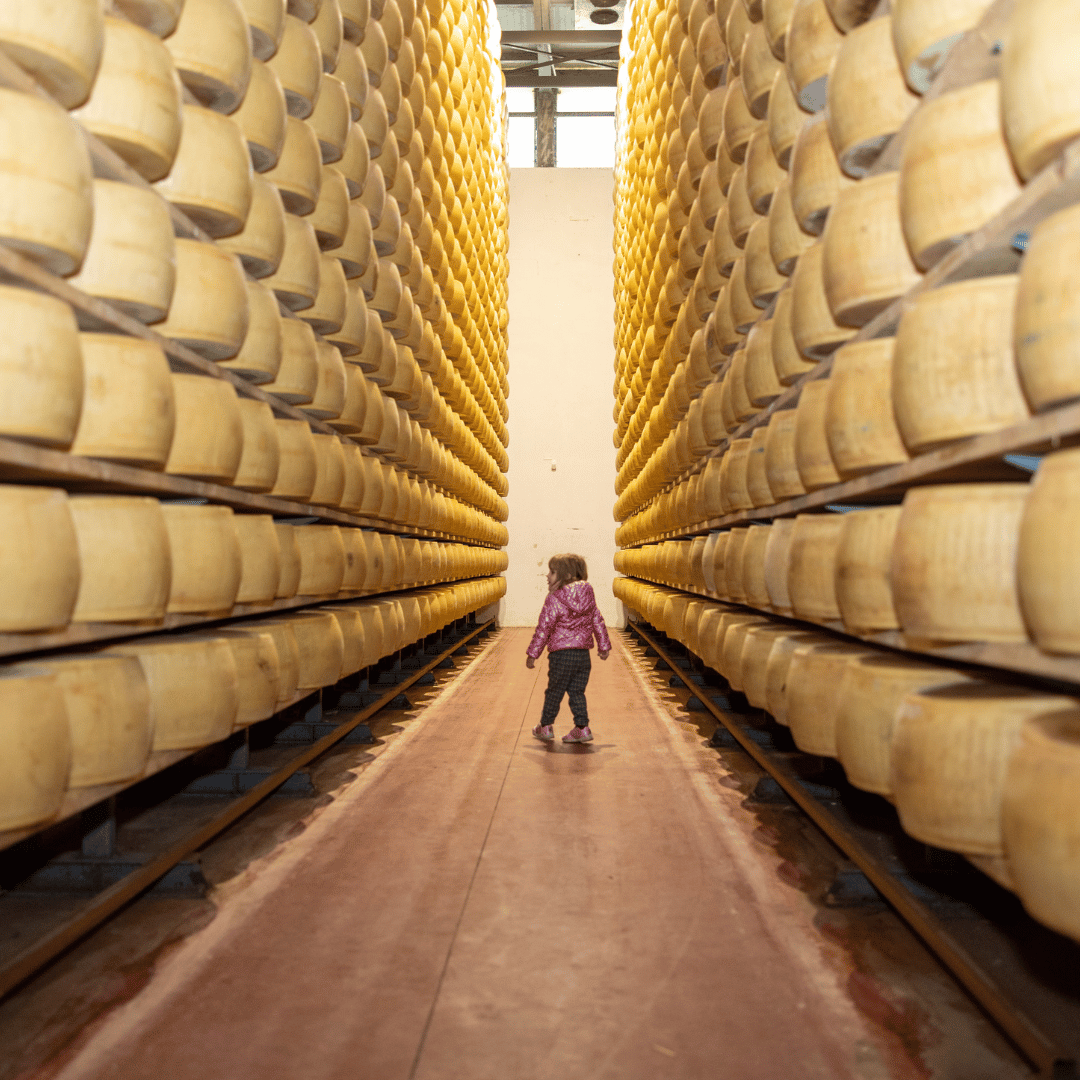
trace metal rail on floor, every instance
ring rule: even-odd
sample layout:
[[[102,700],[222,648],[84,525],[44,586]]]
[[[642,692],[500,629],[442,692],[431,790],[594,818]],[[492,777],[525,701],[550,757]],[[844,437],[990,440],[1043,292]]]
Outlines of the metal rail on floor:
[[[422,677],[493,626],[495,620],[489,620],[457,639],[423,666],[411,672],[372,703],[356,712],[249,791],[240,796],[219,814],[167,850],[94,897],[82,910],[19,954],[0,970],[0,998],[9,993],[151,886],[187,856],[196,851],[287,782],[292,775],[341,741],[366,720],[385,707]]]
[[[819,800],[792,768],[791,757],[758,745],[735,715],[719,707],[700,686],[694,684],[660,642],[638,624],[629,621],[628,628],[652,649],[753,760],[766,771],[792,800],[858,868],[885,899],[915,931],[1043,1076],[1060,1080],[1078,1076],[1076,1055],[1065,1048],[1032,1017],[1018,1010],[1016,1001],[1010,996],[1000,974],[994,975],[987,963],[998,958],[977,958],[926,903],[913,894],[830,805]]]

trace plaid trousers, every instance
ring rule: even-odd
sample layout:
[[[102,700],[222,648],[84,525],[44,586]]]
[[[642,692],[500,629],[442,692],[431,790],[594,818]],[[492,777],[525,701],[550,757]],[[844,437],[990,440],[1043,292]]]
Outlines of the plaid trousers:
[[[584,692],[591,672],[591,658],[589,649],[565,649],[553,651],[548,653],[549,667],[548,686],[544,695],[544,705],[540,724],[545,725],[552,724],[558,714],[564,693],[568,695],[570,706],[577,727],[588,727],[587,705]]]

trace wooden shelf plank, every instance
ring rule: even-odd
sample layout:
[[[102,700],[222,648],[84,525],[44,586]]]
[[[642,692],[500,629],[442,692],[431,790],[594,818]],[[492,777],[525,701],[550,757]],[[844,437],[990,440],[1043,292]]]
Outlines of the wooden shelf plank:
[[[197,627],[211,627],[217,624],[228,624],[277,612],[330,604],[340,604],[372,597],[391,598],[401,595],[410,595],[419,590],[502,576],[498,574],[434,581],[421,586],[344,592],[332,597],[297,596],[264,604],[236,604],[230,611],[201,615],[168,615],[160,621],[129,623],[114,622],[74,623],[63,629],[33,633],[0,633],[0,658],[23,658],[43,653],[97,646],[110,642]]]
[[[1080,658],[1045,653],[1029,642],[1004,644],[987,642],[935,643],[907,636],[901,630],[856,635],[841,622],[812,623],[782,616],[770,611],[739,603],[702,589],[678,586],[628,575],[623,575],[644,583],[691,594],[698,597],[745,608],[748,614],[759,614],[790,626],[794,629],[832,632],[854,640],[915,656],[931,658],[938,661],[976,665],[994,670],[1002,670],[1068,684],[1077,688],[1073,693],[1080,693]]]
[[[333,508],[252,493],[236,488],[71,454],[0,437],[0,481],[30,482],[77,491],[103,491],[145,494],[163,498],[204,499],[242,511],[268,513],[278,517],[304,517],[424,539],[444,540],[487,548],[493,545],[454,534],[416,528],[408,525],[352,514]]]

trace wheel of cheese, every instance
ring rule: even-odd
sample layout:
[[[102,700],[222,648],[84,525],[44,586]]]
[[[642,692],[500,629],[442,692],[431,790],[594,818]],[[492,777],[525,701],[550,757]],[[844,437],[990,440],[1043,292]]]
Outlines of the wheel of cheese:
[[[975,27],[990,6],[990,0],[957,0],[946,5],[936,3],[932,0],[896,0],[891,19],[894,45],[904,76],[912,90],[921,95],[927,91],[952,48],[965,32]]]
[[[313,304],[302,311],[299,317],[310,325],[317,334],[329,334],[340,330],[345,318],[348,287],[340,262],[330,254],[323,253],[320,257],[319,278],[319,288]]]
[[[791,197],[790,181],[786,178],[778,186],[769,207],[768,222],[768,251],[779,274],[790,276],[803,252],[813,244],[813,237],[800,228],[795,218]]]
[[[843,35],[833,21],[824,0],[795,0],[785,46],[785,63],[788,79],[800,107],[811,112],[819,111],[826,106],[826,87],[829,69],[843,39]]]
[[[298,691],[307,692],[337,683],[340,678],[344,657],[344,643],[341,629],[333,614],[319,610],[311,610],[296,613],[275,621],[286,622],[293,631],[298,647]]]
[[[70,619],[75,622],[116,622],[157,621],[164,617],[170,589],[171,559],[169,539],[160,505],[156,499],[125,496],[81,495],[69,497],[68,503],[76,537],[80,574],[78,578],[77,599]]]
[[[375,517],[383,500],[384,477],[378,459],[371,455],[364,455],[360,462],[363,472],[362,502],[357,511],[360,515],[367,517]]]
[[[366,102],[367,92],[369,84],[367,70],[362,54],[356,44],[346,41],[342,46],[333,74],[345,85],[349,100],[351,120],[355,122],[359,120]]]
[[[1019,604],[1016,576],[1020,524],[1029,486],[1022,483],[979,483],[932,486],[910,489],[905,497],[893,549],[890,576],[894,604],[900,625],[908,637],[942,641],[1025,642],[1027,636]]]
[[[304,596],[335,596],[340,590],[344,575],[344,547],[339,526],[314,524],[297,527],[294,532],[300,557],[301,571],[297,594]]]
[[[0,564],[0,629],[7,633],[59,629],[65,627],[71,619],[80,587],[80,559],[75,530],[67,496],[63,491],[39,487],[0,485],[0,518],[6,539]]]
[[[342,159],[352,119],[349,95],[343,82],[332,74],[325,74],[322,79],[319,95],[308,122],[317,136],[321,157],[324,163],[336,162]]]
[[[826,433],[826,412],[830,393],[829,380],[818,380],[804,385],[796,410],[794,444],[796,466],[803,486],[810,492],[841,481],[832,458]]]
[[[281,0],[240,0],[248,23],[253,55],[259,61],[263,61],[274,55],[280,44],[283,33],[286,13],[286,4]]]
[[[360,42],[363,38],[370,15],[370,6],[368,0],[342,0],[340,7],[343,19],[343,30],[345,39],[350,42]]]
[[[786,282],[785,277],[778,272],[772,259],[769,246],[770,228],[769,221],[765,218],[759,218],[752,226],[747,236],[746,247],[746,288],[754,306],[760,309],[766,308]],[[771,319],[768,331],[771,335]],[[768,367],[772,368],[771,359]]]
[[[770,602],[765,579],[765,554],[771,527],[763,525],[751,525],[743,549],[741,572],[746,603],[761,610],[770,610]]]
[[[1077,591],[1075,568],[1076,533],[1069,524],[1080,501],[1080,467],[1077,449],[1056,451],[1044,458],[1032,482],[1022,516],[1017,564],[1018,589],[1025,621],[1038,648],[1048,652],[1068,654],[1080,653],[1080,623],[1074,597]]]
[[[89,243],[93,213],[92,171],[83,133],[60,106],[51,101],[7,89],[0,89],[0,144],[6,149],[0,165],[0,241],[55,274],[68,276],[79,268]]]
[[[95,457],[159,469],[165,465],[171,448],[175,425],[175,408],[172,376],[164,353],[156,343],[124,335],[86,333],[79,336],[84,386],[81,412],[70,452],[77,455]]]
[[[865,178],[856,185],[841,191],[830,213],[823,240],[823,275],[829,306],[835,319],[844,326],[862,326],[918,282],[921,276],[912,259],[902,231],[899,212],[899,174],[894,172]]]
[[[901,510],[898,506],[856,510],[844,515],[835,561],[835,585],[838,607],[846,629],[854,634],[898,629],[899,625],[893,603],[889,575],[892,553]]]
[[[865,176],[885,145],[900,128],[919,102],[919,96],[910,90],[904,80],[893,45],[891,19],[875,19],[849,31],[838,48],[828,77],[826,117],[830,137],[842,170],[848,175],[857,178]]]
[[[275,165],[262,174],[277,187],[286,210],[291,214],[308,215],[315,209],[320,195],[323,171],[317,136],[309,124],[294,117],[288,117],[283,147]]]
[[[366,136],[359,123],[354,122],[350,127],[341,159],[333,164],[333,168],[345,177],[350,199],[358,199],[364,188],[370,163],[370,152]]]
[[[370,264],[376,259],[370,217],[363,205],[354,200],[349,203],[347,226],[341,243],[334,251],[334,255],[340,262],[347,278],[361,277],[369,268]]]
[[[900,205],[903,230],[917,267],[927,270],[1014,200],[1020,194],[1020,184],[1001,130],[998,80],[990,79],[948,93],[924,105],[912,118],[904,140],[900,177]]]
[[[777,519],[772,523],[765,548],[764,559],[764,574],[765,586],[769,599],[769,607],[778,614],[788,616],[793,613],[792,604],[787,585],[791,546],[795,524],[794,519]]]
[[[796,517],[788,560],[787,588],[795,617],[817,622],[825,622],[841,618],[837,600],[835,570],[837,550],[844,523],[844,514],[803,514]]]
[[[753,708],[767,709],[768,673],[768,661],[777,642],[793,636],[792,630],[788,626],[764,625],[750,627],[746,633],[741,660],[744,693]]]
[[[275,423],[279,445],[279,466],[276,480],[270,494],[278,498],[306,501],[314,489],[316,478],[316,460],[314,443],[310,427],[304,421],[276,418]]]
[[[759,20],[750,27],[743,44],[740,63],[740,75],[744,92],[751,114],[760,120],[766,117],[771,89],[776,75],[784,69],[772,52],[764,25]]]
[[[387,656],[397,652],[405,646],[405,626],[404,619],[399,602],[396,598],[380,598],[373,602],[382,609],[385,638],[383,647],[388,649]]]
[[[338,349],[324,340],[318,339],[316,343],[318,374],[317,386],[311,402],[304,406],[304,411],[313,416],[323,419],[333,419],[340,415],[345,403],[346,387],[346,378],[345,367]]]
[[[232,117],[241,131],[247,147],[252,167],[257,174],[265,173],[276,166],[284,149],[287,131],[287,115],[284,91],[274,70],[260,60],[254,60],[251,77],[243,102]]]
[[[341,532],[345,553],[345,571],[340,591],[347,593],[357,593],[364,590],[367,573],[367,546],[359,529],[353,528],[342,528]]]
[[[893,793],[890,781],[892,739],[896,715],[901,703],[910,693],[934,687],[969,681],[959,672],[893,654],[883,653],[854,660],[846,666],[840,685],[836,688],[837,706],[835,729],[837,756],[843,765],[849,781],[861,789],[891,798]]]
[[[351,441],[342,443],[345,465],[345,482],[340,504],[342,510],[349,513],[359,513],[363,501],[364,493],[363,489],[364,483],[363,455],[360,447]]]
[[[171,613],[209,613],[228,612],[235,604],[242,573],[241,552],[233,520],[233,511],[228,507],[166,503],[161,507],[169,537],[172,573],[167,611]]]
[[[290,598],[296,595],[300,574],[300,564],[299,551],[295,537],[295,527],[289,523],[275,522],[275,529],[278,535],[281,558],[281,577],[278,584],[277,598]]]
[[[175,427],[170,450],[165,466],[165,472],[229,484],[237,473],[243,449],[243,426],[234,389],[226,380],[201,375],[174,373],[172,379],[175,414]]]
[[[358,607],[353,604],[320,606],[320,612],[331,614],[337,622],[343,638],[343,659],[339,678],[344,678],[362,669],[365,665],[365,643],[363,621]]]
[[[180,145],[171,172],[155,184],[156,190],[211,236],[227,236],[240,232],[244,227],[252,202],[252,167],[243,131],[233,118],[197,105],[185,105]]]
[[[171,168],[180,144],[182,123],[181,88],[171,54],[155,33],[125,19],[107,18],[101,64],[90,98],[72,114],[82,126],[104,142],[148,181],[159,181]]]
[[[311,115],[320,91],[322,76],[322,65],[318,40],[310,25],[292,15],[287,14],[283,33],[277,52],[267,61],[279,78],[284,89],[289,115],[302,120]]]
[[[835,641],[821,634],[800,631],[781,636],[775,641],[766,664],[766,707],[771,716],[781,725],[788,726],[787,708],[786,704],[787,678],[793,656],[797,648],[805,646],[835,644]]]
[[[806,120],[799,131],[792,147],[790,161],[791,202],[796,221],[804,231],[817,235],[823,233],[828,216],[840,193],[853,185],[854,181],[842,172],[829,133],[825,116],[820,114]]]
[[[276,709],[280,709],[296,697],[299,668],[299,648],[292,626],[285,622],[268,619],[230,623],[227,630],[221,632],[222,636],[249,635],[256,637],[268,636],[274,645],[278,666]]]
[[[71,741],[63,694],[52,672],[42,667],[21,665],[0,673],[0,732],[4,740],[5,752],[0,757],[0,830],[24,828],[47,821],[59,812],[68,782],[71,757]]]
[[[240,552],[241,574],[236,599],[236,603],[269,603],[274,600],[281,574],[281,560],[280,547],[272,516],[259,514],[235,514],[233,520]]]
[[[280,462],[280,452],[277,429],[273,412],[267,403],[253,399],[237,397],[237,403],[239,408],[243,435],[243,448],[232,486],[255,492],[270,492],[276,483]]]
[[[884,338],[844,345],[836,353],[829,379],[825,413],[825,428],[829,453],[839,475],[845,479],[908,460],[909,454],[900,435],[894,414],[892,394],[894,339]]]
[[[248,303],[243,271],[238,258],[212,244],[178,237],[176,244],[177,270],[172,302],[167,319],[154,327],[157,332],[212,360],[222,360],[236,355],[242,345],[248,329]]]
[[[354,358],[362,350],[366,340],[368,323],[366,306],[362,296],[356,286],[348,285],[346,295],[345,315],[340,329],[325,335],[327,341],[338,348],[344,358]]]
[[[67,715],[71,752],[71,761],[67,787],[78,788],[125,782],[138,778],[143,773],[150,751],[153,734],[150,694],[142,668],[136,658],[89,654],[48,657],[33,667],[53,674]],[[12,670],[33,669],[28,665],[16,665]]]
[[[772,321],[771,350],[775,370],[782,386],[792,385],[798,378],[816,365],[817,361],[804,357],[800,352],[795,340],[793,327],[794,295],[793,287],[789,285],[777,294]],[[813,343],[815,350],[829,340],[828,336],[816,335]],[[827,309],[827,303],[822,299],[814,303]],[[801,332],[805,339],[809,332],[805,323]]]
[[[355,605],[363,627],[364,639],[364,649],[363,666],[367,667],[375,663],[390,650],[383,648],[383,641],[385,634],[381,609],[374,602],[367,601]]]
[[[237,673],[238,707],[234,730],[268,718],[277,711],[277,704],[281,691],[281,663],[274,638],[268,627],[257,632],[253,629],[237,631],[230,628],[214,635],[226,642],[231,650]]]
[[[282,358],[282,322],[276,298],[272,292],[259,281],[248,279],[246,283],[249,315],[248,329],[242,346],[236,356],[228,360],[219,361],[219,365],[234,372],[250,382],[257,384],[272,383],[278,374]]]
[[[166,204],[151,190],[121,182],[94,179],[94,216],[90,242],[80,271],[70,279],[72,285],[90,295],[98,298],[143,323],[154,323],[164,318],[169,311],[175,283],[176,257],[172,223]]]
[[[285,248],[286,232],[285,211],[277,188],[259,174],[252,177],[252,200],[248,216],[243,229],[234,235],[217,239],[217,246],[238,256],[245,271],[254,278],[265,278],[273,274],[281,263]]]
[[[1013,359],[1014,307],[1019,280],[1014,274],[963,281],[919,294],[901,318],[897,333],[892,383],[896,422],[910,452],[920,452],[972,435],[993,431],[1027,420],[1030,414]]]
[[[1075,329],[1078,320],[1075,261],[1069,255],[1080,233],[1080,208],[1070,207],[1043,220],[1034,231],[1022,264],[1015,311],[1014,341],[1016,361],[1024,391],[1033,409],[1039,411],[1080,396],[1080,350]]]
[[[63,302],[45,294],[0,284],[0,318],[8,328],[0,348],[0,434],[47,446],[68,447],[75,435],[84,396],[84,377],[77,326],[71,309]]]
[[[770,144],[776,159],[781,168],[789,170],[793,144],[809,115],[798,106],[785,72],[781,71],[775,76],[769,99],[769,105],[766,123]]]
[[[364,376],[360,368],[347,363],[344,367],[345,377],[345,397],[340,414],[328,421],[332,427],[347,434],[359,431],[363,425],[366,406],[366,395],[364,385]]]
[[[745,164],[738,168],[732,178],[727,204],[729,229],[736,246],[741,249],[745,248],[746,239],[750,229],[760,216],[754,209],[748,193],[746,168]],[[734,276],[738,263],[737,260],[732,269],[732,276]],[[740,324],[736,321],[736,330]]]
[[[850,664],[874,655],[874,651],[846,644],[801,644],[793,651],[786,678],[785,697],[786,719],[796,745],[805,752],[830,757],[837,757],[837,715],[840,703],[837,691]]]
[[[99,69],[105,40],[105,28],[101,5],[95,0],[36,0],[36,2],[6,4],[0,11],[0,45],[7,56],[32,75],[43,88],[64,107],[70,109],[82,104],[88,97]]]
[[[1019,744],[1024,723],[1037,716],[1078,706],[1075,699],[1005,685],[975,682],[912,693],[904,698],[896,714],[891,749],[890,781],[903,829],[920,841],[966,854],[1004,856],[1001,813],[1004,781],[1009,762]]]
[[[345,460],[342,445],[336,436],[314,433],[313,438],[316,460],[316,483],[308,500],[314,504],[335,507],[340,504],[344,492],[345,478]]]
[[[807,249],[800,257],[792,276],[790,325],[793,341],[800,355],[807,361],[820,361],[830,355],[854,334],[854,330],[839,322],[830,308],[825,271],[825,243],[820,241]],[[782,360],[777,365],[787,372],[796,367],[796,363],[788,363],[785,351],[781,349]],[[778,351],[774,345],[774,358]]]
[[[113,0],[113,5],[134,23],[148,30],[157,36],[162,38],[167,36],[175,30],[183,4],[183,0]]]
[[[348,230],[350,205],[347,184],[342,174],[332,167],[324,164],[318,203],[309,218],[322,251],[333,251],[335,259],[340,259],[339,251],[344,241]]]
[[[230,645],[224,638],[207,635],[184,635],[146,638],[111,647],[107,654],[137,658],[143,669],[149,689],[153,722],[153,751],[196,749],[226,738],[233,729],[239,709],[237,668]]]
[[[1080,938],[1080,919],[1077,914],[1080,895],[1080,873],[1077,801],[1077,782],[1080,740],[1075,709],[1041,716],[1027,722],[1021,729],[1019,744],[1009,761],[1003,792],[1002,821],[1006,859],[1014,886],[1028,912],[1037,920],[1075,939]]]
[[[1001,109],[1004,131],[1019,173],[1025,182],[1051,162],[1063,148],[1080,134],[1080,98],[1069,74],[1080,37],[1080,20],[1072,10],[1065,12],[1044,0],[1037,0],[1016,11],[1010,19],[1001,62]]]
[[[318,294],[320,281],[320,253],[312,224],[307,221],[290,213],[285,215],[285,242],[283,254],[277,271],[263,280],[285,307],[294,312],[312,307]]]
[[[314,332],[306,322],[296,319],[280,319],[281,343],[281,360],[275,378],[264,386],[266,390],[282,400],[294,404],[306,404],[312,401],[318,387],[318,348]]]
[[[246,18],[239,0],[185,0],[176,29],[165,41],[185,87],[204,105],[224,114],[233,112],[241,103],[249,83],[252,59],[251,42]]]

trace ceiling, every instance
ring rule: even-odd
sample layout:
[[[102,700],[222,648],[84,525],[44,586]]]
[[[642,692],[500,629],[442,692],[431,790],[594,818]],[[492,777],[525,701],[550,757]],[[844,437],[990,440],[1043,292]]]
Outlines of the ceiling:
[[[530,3],[496,1],[502,33],[502,66],[508,86],[538,87],[615,86],[625,0],[534,0]]]

